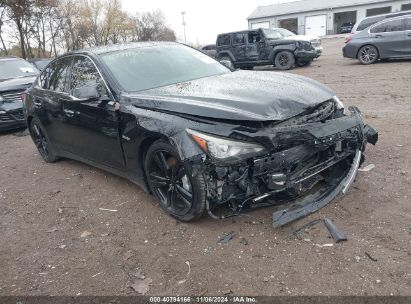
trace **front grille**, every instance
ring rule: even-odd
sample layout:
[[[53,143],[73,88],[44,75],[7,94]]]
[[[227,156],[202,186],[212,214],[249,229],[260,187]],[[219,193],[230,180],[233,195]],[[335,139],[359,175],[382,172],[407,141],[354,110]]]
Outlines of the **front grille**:
[[[299,125],[303,124],[319,122],[327,120],[329,117],[333,115],[336,109],[335,104],[333,100],[330,100],[325,102],[318,107],[313,111],[311,113],[299,115],[292,118],[284,122],[277,125],[275,126],[282,126],[280,127],[288,126]]]
[[[7,103],[8,102],[14,102],[21,101],[21,96],[24,92],[26,90],[20,90],[16,91],[11,91],[6,93],[2,93],[1,95]]]
[[[11,121],[24,120],[24,114],[22,109],[18,109],[18,110],[9,111],[5,113],[0,114],[0,121],[7,122]]]

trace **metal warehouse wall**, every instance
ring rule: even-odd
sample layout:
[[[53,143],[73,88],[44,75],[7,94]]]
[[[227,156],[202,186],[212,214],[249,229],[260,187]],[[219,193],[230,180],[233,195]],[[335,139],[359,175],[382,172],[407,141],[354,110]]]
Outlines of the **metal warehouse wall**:
[[[298,18],[298,34],[305,34],[305,23],[306,17],[316,16],[321,15],[327,15],[327,23],[326,28],[327,34],[332,34],[336,33],[337,29],[334,29],[334,14],[337,13],[352,11],[357,11],[357,15],[356,20],[360,20],[366,17],[367,8],[368,9],[378,8],[382,7],[391,6],[391,12],[400,11],[403,4],[411,4],[411,0],[405,0],[401,1],[389,1],[381,3],[357,6],[346,7],[327,10],[309,11],[305,13],[290,14],[278,16],[267,17],[255,19],[248,19],[248,28],[251,29],[253,23],[265,22],[269,22],[270,27],[279,27],[278,22],[284,19]]]

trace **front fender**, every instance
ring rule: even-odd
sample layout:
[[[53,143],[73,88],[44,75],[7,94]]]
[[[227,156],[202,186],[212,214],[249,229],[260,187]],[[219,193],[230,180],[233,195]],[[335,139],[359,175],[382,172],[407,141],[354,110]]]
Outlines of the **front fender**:
[[[275,57],[279,52],[284,51],[289,51],[293,53],[296,49],[296,47],[295,43],[290,43],[292,44],[287,44],[277,45],[273,46],[272,50],[270,51],[269,58],[270,62],[273,62]]]

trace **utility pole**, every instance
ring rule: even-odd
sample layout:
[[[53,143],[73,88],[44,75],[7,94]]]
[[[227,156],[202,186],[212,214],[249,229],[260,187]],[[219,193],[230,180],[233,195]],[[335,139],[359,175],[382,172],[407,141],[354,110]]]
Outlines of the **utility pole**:
[[[187,44],[186,35],[186,28],[185,15],[186,13],[187,12],[183,11],[181,12],[182,16],[183,23],[182,23],[184,30],[184,38],[185,44]]]

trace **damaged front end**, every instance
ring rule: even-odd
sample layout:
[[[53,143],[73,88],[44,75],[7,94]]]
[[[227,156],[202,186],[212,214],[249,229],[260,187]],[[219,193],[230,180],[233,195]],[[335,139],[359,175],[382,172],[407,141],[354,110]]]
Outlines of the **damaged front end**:
[[[273,227],[279,227],[318,210],[327,204],[339,194],[345,194],[355,177],[363,158],[363,152],[367,143],[375,145],[378,139],[377,131],[364,124],[360,111],[355,107],[349,107],[350,115],[345,115],[335,99],[331,99],[316,108],[280,123],[266,125],[262,128],[251,131],[246,128],[235,128],[229,138],[260,143],[265,149],[261,151],[252,151],[254,155],[239,161],[220,161],[208,156],[189,160],[194,172],[202,174],[206,177],[208,213],[212,218],[224,218],[237,215],[247,209],[277,205],[281,208],[273,214]]]

